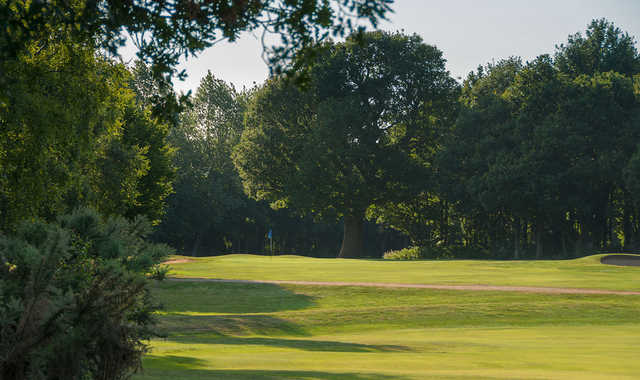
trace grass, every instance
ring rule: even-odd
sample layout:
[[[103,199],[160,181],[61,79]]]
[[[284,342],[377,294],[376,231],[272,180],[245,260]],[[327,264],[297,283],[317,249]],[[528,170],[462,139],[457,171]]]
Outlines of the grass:
[[[541,294],[509,292],[475,292],[396,288],[346,287],[166,281],[155,285],[154,293],[166,306],[158,318],[167,338],[152,341],[153,351],[143,359],[145,371],[135,379],[404,379],[631,379],[640,374],[640,321],[640,296]],[[310,266],[323,268],[318,277],[288,279],[372,281],[366,278],[341,278],[329,269],[332,261],[351,264],[351,260],[316,260],[291,257],[268,259],[243,255],[234,255],[225,259],[196,261],[210,267],[176,266],[175,273],[193,274],[208,269],[216,262],[223,262],[218,273],[241,273],[254,259],[254,271],[244,279],[262,279],[273,274],[276,267],[298,261],[301,272],[312,273]],[[576,273],[597,273],[587,259],[561,262],[565,265],[574,263]],[[448,273],[469,272],[468,261],[450,261],[444,267]],[[387,272],[405,269],[396,262],[363,261],[363,266],[389,264]],[[518,265],[494,270],[494,277],[513,277]],[[569,281],[571,268],[557,269],[555,280]],[[608,283],[621,285],[613,277],[622,272],[608,272],[598,275]],[[624,268],[625,277],[640,276],[640,268]],[[478,262],[483,265],[479,272],[503,262]],[[428,265],[437,262],[418,263],[428,272],[439,273]],[[536,266],[554,267],[552,262],[530,263]],[[370,268],[364,268],[357,275],[364,276]]]
[[[597,255],[571,260],[509,261],[474,260],[428,261],[351,260],[347,259],[319,259],[288,255],[273,257],[249,255],[227,255],[218,257],[196,258],[186,263],[172,264],[171,275],[181,277],[223,278],[230,279],[333,281],[440,284],[472,284],[530,286],[565,287],[618,290],[640,290],[640,267],[623,267],[600,264],[600,258],[604,255]]]

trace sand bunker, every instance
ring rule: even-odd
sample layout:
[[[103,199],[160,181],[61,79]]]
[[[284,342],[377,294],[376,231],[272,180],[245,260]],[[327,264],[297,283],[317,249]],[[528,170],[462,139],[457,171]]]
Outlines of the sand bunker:
[[[622,266],[640,266],[640,255],[609,255],[602,257],[601,262],[603,264]]]

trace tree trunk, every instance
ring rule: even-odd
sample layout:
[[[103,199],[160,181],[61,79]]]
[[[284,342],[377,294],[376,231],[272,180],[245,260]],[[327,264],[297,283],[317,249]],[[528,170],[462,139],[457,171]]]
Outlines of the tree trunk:
[[[199,250],[201,243],[202,237],[202,233],[197,233],[196,236],[194,243],[193,243],[191,255],[193,257],[197,257],[199,252]]]
[[[516,220],[514,228],[514,259],[517,259],[516,260],[520,258],[520,248],[521,246],[519,237],[521,232],[520,223],[520,219],[516,217]]]
[[[344,234],[341,248],[338,257],[341,258],[358,258],[363,256],[363,217],[360,213],[356,215],[344,215]]]
[[[543,255],[543,225],[540,221],[536,222],[535,234],[536,242],[536,253],[535,255],[536,259],[540,259]]]
[[[382,240],[381,244],[382,252],[382,256],[388,250],[387,247],[388,247],[389,235],[390,235],[389,231],[384,231],[382,235]]]
[[[625,193],[624,207],[623,210],[623,234],[624,238],[623,243],[623,252],[629,252],[632,246],[632,230],[631,213],[628,198]]]
[[[580,257],[584,256],[583,231],[581,230],[576,241],[575,248],[575,257]]]

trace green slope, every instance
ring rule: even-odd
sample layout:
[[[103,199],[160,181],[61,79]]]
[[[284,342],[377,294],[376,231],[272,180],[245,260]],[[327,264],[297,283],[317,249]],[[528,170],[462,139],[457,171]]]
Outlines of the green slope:
[[[191,262],[172,264],[171,276],[235,279],[375,282],[422,284],[480,284],[587,288],[617,290],[640,290],[640,267],[623,267],[601,264],[600,260],[603,255],[596,255],[573,260],[507,261],[456,260],[448,261],[398,261],[331,259],[321,259],[296,256],[281,256],[271,257],[251,255],[228,255],[216,257],[200,258],[173,257],[177,259],[187,259]]]
[[[156,286],[154,293],[165,302],[165,310],[160,316],[162,329],[168,334],[167,339],[153,341],[153,350],[144,361],[145,373],[136,379],[421,379],[429,378],[548,379],[580,378],[585,379],[633,379],[640,369],[637,353],[640,348],[640,324],[636,321],[640,308],[640,296],[578,295],[559,295],[504,292],[475,292],[363,287],[327,287],[294,285],[164,282]]]
[[[640,371],[640,321],[640,295],[537,294],[513,292],[479,292],[399,288],[351,287],[166,281],[155,285],[154,294],[166,305],[158,317],[167,338],[152,341],[152,351],[144,359],[145,371],[135,379],[479,379],[635,379]],[[231,255],[174,265],[174,276],[335,281],[360,281],[569,286],[627,290],[636,290],[640,268],[619,268],[600,264],[598,255],[571,261],[513,262],[452,261],[444,262],[397,262],[313,259],[289,256],[272,258],[246,255]]]

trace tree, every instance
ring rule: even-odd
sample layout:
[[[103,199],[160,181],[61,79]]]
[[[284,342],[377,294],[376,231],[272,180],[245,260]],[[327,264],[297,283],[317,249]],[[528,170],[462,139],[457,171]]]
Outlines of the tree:
[[[135,94],[136,98],[136,102],[140,107],[151,111],[151,117],[166,123],[171,127],[175,127],[178,123],[179,115],[189,103],[189,94],[176,94],[171,82],[165,78],[157,77],[153,72],[150,66],[139,60],[135,60],[133,64],[129,69],[132,75],[130,76],[129,86]]]
[[[271,227],[275,234],[275,252],[294,252],[301,254],[321,255],[334,254],[335,250],[332,243],[337,232],[334,224],[313,223],[312,218],[301,218],[288,210],[272,210],[266,202],[248,198],[243,191],[241,180],[231,158],[231,151],[238,142],[243,129],[243,118],[247,101],[254,89],[240,91],[209,73],[202,80],[195,94],[170,133],[170,143],[178,149],[173,161],[178,171],[173,193],[168,199],[167,213],[154,237],[194,256],[215,254],[231,251],[235,252],[264,253],[267,231]]]
[[[0,107],[0,125],[3,131],[0,137],[0,229],[13,229],[21,219],[41,217],[51,220],[58,214],[68,212],[79,206],[91,206],[106,214],[120,214],[132,217],[143,214],[156,222],[162,214],[164,200],[170,191],[173,172],[170,161],[171,150],[166,141],[168,127],[151,116],[149,110],[136,103],[136,98],[129,86],[131,75],[123,65],[116,64],[100,56],[91,48],[65,40],[65,34],[61,33],[34,44],[16,59],[0,63],[0,70],[12,81],[4,88],[8,95],[5,99],[5,107]]]
[[[66,209],[69,204],[82,197],[90,186],[88,178],[97,155],[112,137],[120,112],[119,90],[111,79],[117,76],[117,68],[94,56],[94,50],[76,44],[60,42],[53,36],[47,42],[33,44],[17,60],[0,62],[0,70],[4,76],[11,78],[10,83],[2,87],[5,97],[4,107],[0,107],[0,128],[4,131],[0,135],[0,179],[3,183],[0,192],[0,230],[14,227],[20,219],[51,216]]]
[[[572,244],[579,255],[586,249],[602,248],[618,244],[617,220],[626,220],[625,242],[631,241],[629,207],[631,195],[625,184],[623,171],[635,151],[635,142],[639,137],[637,127],[638,102],[634,97],[633,83],[630,77],[613,71],[601,72],[596,68],[591,72],[566,71],[567,67],[579,67],[568,53],[587,43],[571,41],[559,51],[556,62],[544,55],[523,66],[507,59],[469,76],[465,83],[462,100],[464,106],[438,164],[453,185],[448,195],[453,197],[459,210],[472,218],[482,234],[490,236],[489,245],[496,249],[501,242],[511,240],[516,259],[529,238],[535,246],[536,257],[542,257],[547,252],[559,251],[566,257]],[[592,56],[597,62],[607,62],[615,66],[616,62],[605,59],[609,52],[603,48],[602,57]],[[616,29],[606,23],[610,31]]]
[[[634,213],[633,208],[634,193],[626,186],[630,184],[624,170],[633,159],[640,133],[638,126],[638,119],[640,104],[634,96],[632,79],[616,72],[605,72],[576,78],[572,83],[572,94],[566,99],[558,113],[569,135],[566,141],[567,145],[561,148],[570,155],[566,177],[572,180],[570,205],[575,211],[574,218],[581,228],[580,233],[572,232],[578,241],[577,249],[584,245],[597,248],[620,244],[616,231],[619,220],[626,225]],[[628,229],[623,227],[619,235],[624,236],[625,246],[629,247],[631,241],[638,238]]]
[[[528,182],[528,174],[524,172],[517,162],[521,154],[519,148],[522,138],[528,138],[518,134],[512,118],[513,106],[503,95],[513,85],[517,76],[524,69],[520,57],[512,57],[479,68],[468,76],[463,85],[460,112],[454,126],[444,140],[443,148],[438,154],[436,165],[439,173],[438,196],[452,204],[460,217],[456,222],[460,244],[484,248],[488,248],[505,239],[496,229],[501,229],[505,226],[518,223],[517,212],[526,207],[533,198],[526,198],[528,193],[516,188]],[[519,244],[515,244],[517,257]],[[520,228],[514,228],[516,235]]]
[[[490,121],[477,118],[466,123],[458,123],[447,128],[442,128],[437,140],[438,144],[431,158],[434,182],[430,188],[424,190],[415,198],[396,204],[391,204],[374,210],[379,221],[387,223],[409,237],[413,245],[438,249],[446,246],[455,247],[464,245],[465,241],[470,240],[468,231],[478,227],[469,227],[469,222],[487,225],[495,223],[487,218],[470,218],[470,216],[486,212],[477,200],[469,196],[467,190],[481,166],[481,161],[495,153],[498,143],[490,139],[489,136],[502,136],[498,128],[495,132],[487,133],[487,129],[500,123],[500,116],[509,113],[499,96],[512,84],[517,72],[522,69],[523,64],[519,56],[510,58],[478,67],[477,72],[472,72],[463,83],[460,101],[450,107],[450,119],[462,120],[469,116],[460,112],[467,112],[467,107],[481,107],[496,118]],[[484,135],[484,143],[497,145],[489,147],[473,146],[479,133]],[[506,140],[499,143],[508,146],[510,141]],[[478,252],[483,251],[476,246]]]
[[[630,77],[640,72],[640,57],[636,48],[634,38],[627,33],[622,31],[612,23],[604,19],[593,20],[589,25],[584,36],[580,33],[568,36],[567,45],[563,44],[556,47],[555,63],[559,70],[574,77],[584,74],[589,75],[613,71]]]
[[[373,32],[363,35],[361,44],[355,36],[342,43],[325,45],[313,68],[311,89],[303,91],[278,78],[273,79],[257,93],[249,108],[241,142],[235,151],[235,161],[249,195],[271,201],[275,207],[287,206],[304,214],[311,214],[321,217],[344,217],[344,237],[339,257],[362,257],[362,232],[364,213],[371,205],[405,200],[428,184],[428,157],[439,129],[451,122],[449,108],[455,101],[457,85],[445,69],[442,54],[437,48],[423,44],[419,36],[407,36],[397,33]]]
[[[172,242],[183,248],[190,246],[193,255],[198,255],[202,243],[214,226],[220,231],[225,224],[230,224],[233,215],[245,207],[246,200],[239,178],[231,160],[231,150],[238,141],[243,128],[242,121],[248,94],[244,92],[238,92],[234,87],[215,77],[209,72],[202,80],[190,105],[181,115],[178,125],[171,131],[170,140],[178,150],[174,162],[178,169],[175,192],[169,200],[168,216],[161,228],[167,235],[172,237]],[[232,238],[224,235],[219,237],[220,241]]]
[[[142,215],[148,218],[154,225],[158,224],[165,212],[167,198],[173,191],[173,183],[175,176],[175,169],[172,162],[175,148],[168,144],[169,126],[152,117],[150,109],[141,107],[131,95],[127,104],[125,104],[118,133],[109,143],[104,152],[97,160],[98,173],[92,183],[94,183],[93,196],[88,196],[93,206],[106,215],[121,215],[131,218]]]

